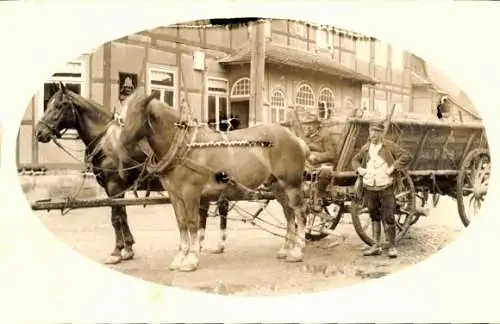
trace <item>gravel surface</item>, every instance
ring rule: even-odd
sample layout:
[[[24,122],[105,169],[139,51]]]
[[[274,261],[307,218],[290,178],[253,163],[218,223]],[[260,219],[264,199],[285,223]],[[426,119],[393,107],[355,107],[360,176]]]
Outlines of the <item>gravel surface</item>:
[[[384,276],[419,262],[438,251],[457,236],[464,228],[459,218],[455,201],[442,197],[437,207],[431,210],[429,217],[420,219],[409,231],[400,244],[400,257],[392,260],[383,255],[376,257],[364,257],[360,254],[366,246],[356,234],[350,220],[350,216],[346,215],[332,235],[320,241],[308,243],[304,255],[304,262],[292,264],[277,261],[276,255],[282,243],[282,239],[241,221],[233,220],[228,221],[228,239],[225,254],[213,254],[202,252],[199,271],[191,273],[169,272],[168,267],[177,249],[179,237],[171,205],[128,208],[129,222],[136,241],[134,259],[116,265],[106,266],[126,274],[157,283],[206,292],[237,295],[276,295],[292,293],[319,291],[348,285]],[[35,213],[41,221],[55,236],[81,254],[101,264],[114,247],[114,233],[111,226],[109,207],[85,210],[74,210],[64,217],[57,211]],[[219,222],[217,218],[209,218],[206,237],[208,247],[217,243],[219,235]],[[282,218],[281,207],[272,201],[264,217],[271,222]],[[244,209],[257,208],[255,204],[247,203]],[[229,216],[235,218],[241,217],[233,211]]]

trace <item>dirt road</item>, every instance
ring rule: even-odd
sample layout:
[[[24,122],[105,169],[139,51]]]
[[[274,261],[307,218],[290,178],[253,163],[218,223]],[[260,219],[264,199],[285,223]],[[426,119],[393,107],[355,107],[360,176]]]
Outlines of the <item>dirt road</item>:
[[[332,235],[318,242],[310,242],[306,248],[304,263],[289,264],[278,261],[276,255],[283,239],[239,221],[229,221],[227,246],[224,254],[202,253],[199,271],[192,273],[172,273],[167,270],[177,248],[178,238],[174,214],[170,205],[146,207],[129,207],[129,220],[136,242],[135,248],[136,256],[134,260],[127,261],[110,267],[123,273],[157,283],[190,289],[223,294],[246,295],[275,295],[302,292],[310,292],[345,286],[389,274],[421,261],[436,252],[459,235],[464,228],[459,219],[454,201],[443,197],[438,206],[432,210],[428,218],[422,219],[410,229],[406,237],[400,244],[400,257],[392,261],[384,255],[376,257],[361,257],[361,250],[366,247],[355,232],[347,214]],[[41,221],[55,236],[81,254],[97,262],[101,263],[114,246],[114,236],[110,221],[108,207],[88,210],[76,210],[65,216],[56,211],[36,213]],[[208,246],[216,244],[219,236],[218,218],[209,218],[206,242]],[[268,217],[272,222],[272,217],[281,218],[281,208],[273,202],[268,208]],[[239,217],[232,212],[229,217]]]

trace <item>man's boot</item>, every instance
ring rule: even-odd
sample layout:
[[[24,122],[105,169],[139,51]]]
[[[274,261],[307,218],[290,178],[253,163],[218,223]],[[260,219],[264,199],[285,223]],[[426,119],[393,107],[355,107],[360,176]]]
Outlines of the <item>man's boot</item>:
[[[364,256],[371,256],[380,255],[382,250],[380,246],[381,226],[381,222],[379,221],[372,221],[372,235],[374,239],[374,245],[371,246],[368,250],[363,253]]]
[[[389,243],[388,256],[391,258],[395,258],[398,256],[398,252],[396,248],[396,228],[395,224],[393,224],[387,226],[387,230],[389,238]]]

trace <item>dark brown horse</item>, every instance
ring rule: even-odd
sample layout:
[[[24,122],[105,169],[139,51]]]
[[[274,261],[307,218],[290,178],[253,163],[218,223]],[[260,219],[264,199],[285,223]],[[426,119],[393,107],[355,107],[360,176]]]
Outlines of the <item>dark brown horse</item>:
[[[200,200],[219,197],[225,191],[235,185],[253,190],[264,184],[273,191],[278,202],[282,205],[287,222],[287,232],[284,244],[278,254],[278,258],[291,262],[302,261],[305,242],[305,221],[302,185],[305,162],[309,152],[306,144],[284,127],[276,124],[262,125],[233,131],[224,134],[205,127],[190,126],[181,118],[180,113],[156,98],[156,94],[145,95],[136,91],[123,109],[124,126],[120,131],[119,140],[114,148],[121,160],[127,158],[145,138],[159,161],[154,169],[159,175],[164,188],[166,188],[172,201],[180,234],[180,242],[179,251],[170,266],[170,270],[193,271],[198,268],[199,262],[200,243],[198,232],[200,219],[199,212]],[[243,193],[235,190],[231,192],[233,198]]]
[[[36,138],[41,142],[46,143],[55,138],[60,138],[62,130],[73,129],[77,131],[79,136],[86,146],[85,155],[86,161],[90,163],[98,184],[104,188],[106,193],[109,197],[122,198],[128,190],[147,190],[153,192],[164,191],[163,187],[156,177],[150,176],[146,179],[145,161],[149,158],[143,149],[137,148],[130,152],[130,158],[126,161],[118,161],[112,152],[107,149],[105,144],[106,138],[114,135],[113,131],[118,125],[111,114],[102,109],[101,105],[91,100],[84,98],[68,89],[60,82],[58,91],[52,96],[48,102],[46,111],[36,126]],[[134,251],[132,247],[135,242],[128,224],[126,206],[111,207],[111,221],[115,234],[115,247],[112,253],[106,258],[105,263],[113,264],[134,258]],[[221,252],[225,238],[225,230],[227,219],[227,202],[218,208],[221,216],[221,242],[215,252]],[[207,201],[202,204],[200,212],[204,230],[207,221],[209,202]]]

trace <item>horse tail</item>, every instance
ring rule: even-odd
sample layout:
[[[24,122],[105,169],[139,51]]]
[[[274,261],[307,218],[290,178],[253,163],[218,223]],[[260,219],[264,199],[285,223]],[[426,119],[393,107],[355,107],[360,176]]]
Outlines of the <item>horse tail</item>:
[[[306,159],[307,160],[311,153],[309,147],[305,141],[305,140],[293,133],[290,129],[286,127],[280,126],[281,128],[285,129],[286,132],[298,141],[301,149]]]

